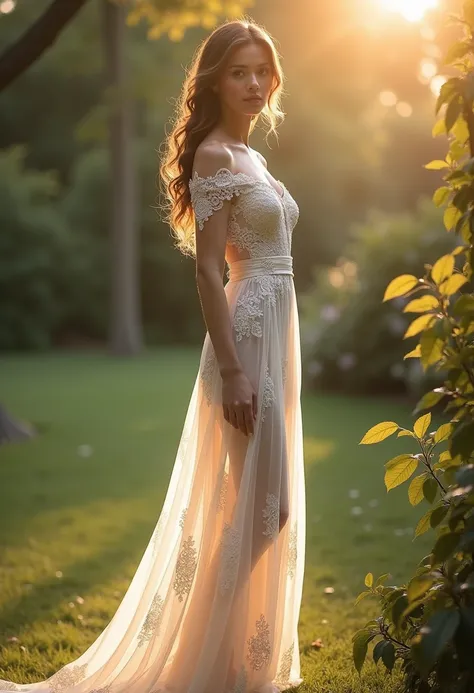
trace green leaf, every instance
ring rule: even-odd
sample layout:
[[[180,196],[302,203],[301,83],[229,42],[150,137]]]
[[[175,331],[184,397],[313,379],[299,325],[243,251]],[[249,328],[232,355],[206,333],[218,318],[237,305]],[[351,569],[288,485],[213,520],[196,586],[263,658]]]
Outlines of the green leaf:
[[[433,551],[435,561],[440,562],[446,561],[455,551],[458,546],[460,538],[460,534],[449,532],[441,535],[436,542]]]
[[[438,490],[438,485],[436,481],[432,476],[428,476],[423,485],[423,494],[425,499],[431,504],[433,503],[436,497]]]
[[[402,615],[409,604],[408,599],[406,595],[402,595],[395,601],[392,607],[391,616],[392,614],[392,619],[396,627],[399,628],[401,624],[401,619]]]
[[[433,266],[431,271],[431,275],[436,284],[438,285],[452,275],[454,268],[455,261],[452,254],[446,254],[438,259]]]
[[[433,576],[429,574],[425,574],[412,578],[408,585],[407,592],[408,598],[410,602],[413,602],[424,596],[429,589],[432,585],[435,580]]]
[[[402,454],[389,461],[386,465],[386,470],[384,480],[387,490],[387,491],[391,490],[406,481],[416,471],[418,464],[418,459],[412,455]]]
[[[394,422],[390,421],[386,421],[378,424],[369,429],[363,437],[359,444],[373,444],[378,443],[382,441],[390,436],[398,430],[399,426]]]
[[[469,294],[464,294],[457,299],[452,308],[454,314],[458,316],[462,316],[464,314],[474,314],[474,296]]]
[[[391,575],[391,573],[387,573],[380,575],[377,579],[376,583],[376,587],[382,585]]]
[[[369,630],[363,630],[358,632],[353,640],[353,658],[356,669],[360,673],[365,660],[367,654],[368,644],[371,634]]]
[[[442,609],[431,616],[426,624],[421,628],[420,633],[421,638],[419,643],[420,659],[416,658],[419,664],[421,664],[423,673],[427,675],[431,670],[436,661],[455,634],[460,622],[460,613],[455,609]]]
[[[364,599],[368,596],[370,596],[372,595],[372,591],[368,590],[369,591],[364,591],[359,594],[354,604],[354,606],[356,606]]]
[[[365,585],[370,588],[371,587],[373,586],[373,575],[370,571],[365,577]]]
[[[424,410],[424,409],[428,409],[436,405],[445,395],[442,393],[431,391],[423,396],[419,401],[414,409],[414,413],[417,413]]]
[[[433,529],[440,524],[446,516],[449,510],[449,506],[444,504],[435,508],[432,512],[430,518],[430,525]]]
[[[446,132],[448,133],[454,125],[462,111],[462,102],[457,96],[448,103],[445,115],[445,122]]]
[[[427,477],[427,473],[425,472],[413,478],[409,486],[408,490],[408,494],[409,500],[412,506],[416,506],[422,501],[424,497],[423,490],[423,483]]]
[[[379,660],[382,654],[383,649],[388,641],[381,639],[375,646],[373,652],[373,659],[376,665]]]
[[[433,511],[432,508],[425,513],[419,521],[416,527],[414,537],[415,538],[423,534],[430,529],[430,521],[431,515]]]
[[[389,671],[392,671],[394,666],[395,660],[395,648],[392,642],[387,641],[382,651],[382,660],[384,664]]]
[[[416,436],[420,439],[422,439],[427,431],[431,423],[431,414],[430,412],[422,416],[417,419],[414,425],[414,432]]]
[[[457,426],[452,436],[450,450],[452,458],[458,455],[467,460],[474,450],[474,422],[469,422],[469,421]]]
[[[397,277],[392,280],[387,287],[384,295],[383,302],[397,297],[403,296],[418,284],[418,278],[413,275],[405,274]]]

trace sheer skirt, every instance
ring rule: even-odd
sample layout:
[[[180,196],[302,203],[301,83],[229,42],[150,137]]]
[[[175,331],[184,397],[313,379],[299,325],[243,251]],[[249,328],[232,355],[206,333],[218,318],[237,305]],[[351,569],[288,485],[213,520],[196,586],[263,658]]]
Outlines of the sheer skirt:
[[[248,437],[223,419],[221,379],[209,334],[205,336],[198,373],[194,384],[163,508],[135,575],[114,617],[93,644],[78,658],[45,681],[23,686],[0,681],[0,693],[6,690],[63,691],[108,693],[274,693],[301,684],[298,625],[303,583],[305,548],[305,497],[301,408],[300,404],[301,368],[298,313],[289,257],[242,260],[231,265],[230,280],[225,287],[239,358],[258,395],[258,413],[253,436]]]

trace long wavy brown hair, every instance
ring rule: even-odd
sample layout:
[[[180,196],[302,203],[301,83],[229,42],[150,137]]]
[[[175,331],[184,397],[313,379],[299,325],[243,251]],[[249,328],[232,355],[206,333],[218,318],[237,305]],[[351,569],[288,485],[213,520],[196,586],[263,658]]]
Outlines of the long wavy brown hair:
[[[183,254],[195,256],[195,223],[188,184],[192,174],[193,161],[197,147],[219,122],[220,114],[219,96],[212,88],[217,82],[235,49],[251,42],[260,44],[267,50],[273,70],[273,81],[268,101],[259,115],[254,117],[250,131],[254,129],[260,117],[265,121],[267,138],[273,132],[276,136],[276,126],[285,118],[280,106],[283,89],[283,74],[278,53],[272,38],[262,26],[246,18],[223,22],[202,43],[198,48],[185,78],[172,123],[172,129],[165,139],[160,168],[161,186],[165,202],[160,209],[165,212],[164,219],[170,226],[178,248]]]

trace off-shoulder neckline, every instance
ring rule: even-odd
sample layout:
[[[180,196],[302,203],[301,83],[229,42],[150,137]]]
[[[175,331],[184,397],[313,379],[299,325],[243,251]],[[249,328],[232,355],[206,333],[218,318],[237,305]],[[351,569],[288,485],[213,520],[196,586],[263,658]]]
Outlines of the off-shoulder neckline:
[[[196,170],[192,173],[191,181],[202,180],[206,180],[214,178],[222,171],[229,174],[233,177],[241,177],[252,183],[260,183],[272,189],[278,197],[282,200],[284,199],[286,187],[281,180],[275,179],[282,189],[281,194],[269,181],[252,176],[243,172],[234,173],[225,167],[221,167],[211,176],[200,176]]]

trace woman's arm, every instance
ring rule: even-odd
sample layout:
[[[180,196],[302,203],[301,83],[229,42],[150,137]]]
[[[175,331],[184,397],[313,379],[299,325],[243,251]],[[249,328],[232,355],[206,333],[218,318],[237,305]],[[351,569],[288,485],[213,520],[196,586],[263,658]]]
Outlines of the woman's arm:
[[[223,277],[225,266],[225,250],[231,201],[225,200],[221,209],[215,211],[205,223],[201,231],[196,225],[196,279],[203,315],[216,356],[223,383],[223,397],[224,417],[233,425],[246,434],[253,433],[253,420],[256,415],[256,395],[250,382],[244,372],[237,353],[232,333],[232,327],[223,282]],[[221,144],[202,147],[195,153],[194,168],[201,177],[213,176],[221,166],[232,170],[233,162],[231,154]]]

